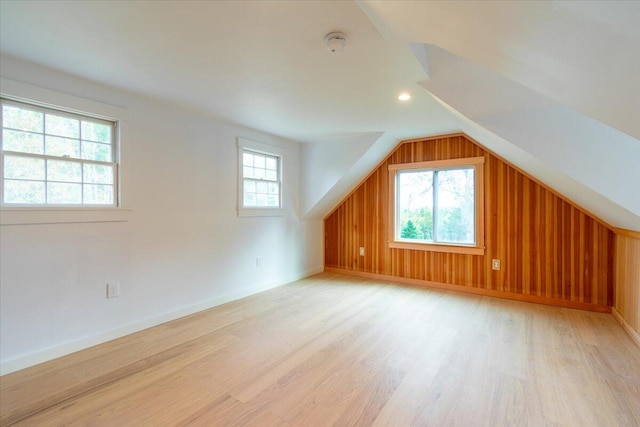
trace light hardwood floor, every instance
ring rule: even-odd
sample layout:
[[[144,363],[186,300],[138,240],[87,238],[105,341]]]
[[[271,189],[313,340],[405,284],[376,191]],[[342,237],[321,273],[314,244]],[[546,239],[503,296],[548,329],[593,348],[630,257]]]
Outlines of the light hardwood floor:
[[[211,426],[354,426],[640,426],[640,350],[610,315],[441,291],[407,287],[335,274],[325,273],[162,325],[0,378],[0,425]]]

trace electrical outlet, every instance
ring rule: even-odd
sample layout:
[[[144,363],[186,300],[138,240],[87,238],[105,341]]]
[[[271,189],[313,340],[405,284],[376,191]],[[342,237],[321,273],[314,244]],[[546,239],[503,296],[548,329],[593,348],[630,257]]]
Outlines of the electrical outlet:
[[[365,249],[364,247],[360,247],[359,250],[359,254],[360,256],[364,256],[365,254]]]
[[[493,259],[492,262],[492,269],[495,270],[500,270],[501,265],[500,264],[500,260],[498,259]]]
[[[113,298],[119,297],[120,295],[120,286],[119,282],[114,282],[112,283],[107,283],[106,288],[107,295],[106,295],[108,299]]]
[[[256,267],[258,267],[258,268],[262,266],[262,258],[260,257],[256,257]]]

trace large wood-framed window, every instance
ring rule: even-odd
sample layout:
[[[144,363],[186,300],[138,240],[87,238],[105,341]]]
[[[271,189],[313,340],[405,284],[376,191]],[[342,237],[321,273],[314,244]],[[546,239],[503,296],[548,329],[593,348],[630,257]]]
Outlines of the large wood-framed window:
[[[467,158],[389,165],[390,220],[389,225],[389,247],[407,249],[430,251],[462,253],[484,255],[484,187],[483,176],[484,157]]]

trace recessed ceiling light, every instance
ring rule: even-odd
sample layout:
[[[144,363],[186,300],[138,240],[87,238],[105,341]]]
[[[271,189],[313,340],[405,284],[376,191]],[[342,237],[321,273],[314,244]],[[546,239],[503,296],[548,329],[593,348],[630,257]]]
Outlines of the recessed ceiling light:
[[[411,95],[408,93],[406,92],[402,92],[398,97],[399,100],[402,101],[407,101],[411,99]]]

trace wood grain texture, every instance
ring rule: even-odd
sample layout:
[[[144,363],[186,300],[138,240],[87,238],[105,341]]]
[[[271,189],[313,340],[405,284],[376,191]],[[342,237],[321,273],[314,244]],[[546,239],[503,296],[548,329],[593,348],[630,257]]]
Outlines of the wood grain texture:
[[[72,425],[109,426],[328,426],[503,426],[507,425],[630,426],[640,425],[640,351],[610,315],[416,287],[407,287],[377,280],[324,273],[109,342],[50,362],[0,377],[0,425],[49,426]]]
[[[326,267],[325,271],[334,273],[345,274],[377,280],[382,280],[412,286],[426,286],[431,288],[464,293],[501,298],[534,303],[591,311],[610,314],[612,313],[612,307],[557,299],[550,299],[533,295],[518,294],[492,290],[454,285],[438,282],[430,282],[422,280],[395,276],[388,276],[380,274],[340,269]]]
[[[443,137],[415,140],[402,144],[325,219],[325,267],[392,276],[537,297],[553,301],[566,301],[602,306],[613,306],[613,259],[614,237],[613,231],[596,218],[567,201],[462,135],[451,135]],[[485,157],[484,180],[484,238],[486,250],[484,255],[430,252],[389,247],[389,165],[405,163],[445,160],[480,156]],[[501,259],[501,271],[491,270],[491,259]],[[359,256],[359,247],[365,247],[365,256]]]
[[[631,329],[630,333],[635,333],[636,340],[640,335],[640,233],[624,232],[620,232],[616,231],[615,240],[615,308],[620,315]]]

